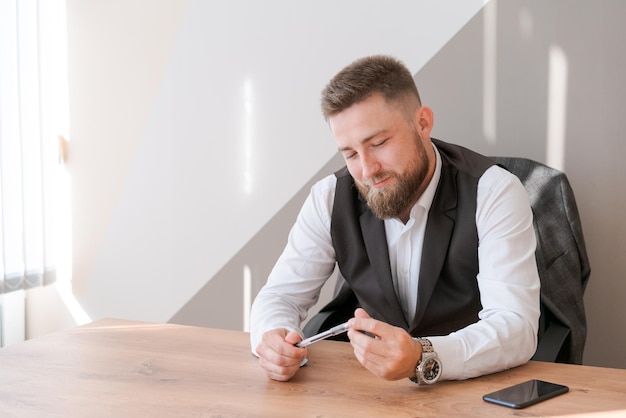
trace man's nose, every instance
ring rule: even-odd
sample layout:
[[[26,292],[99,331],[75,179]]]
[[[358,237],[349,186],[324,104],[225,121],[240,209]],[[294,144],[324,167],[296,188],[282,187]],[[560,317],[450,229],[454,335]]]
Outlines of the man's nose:
[[[362,170],[362,174],[364,178],[373,178],[380,170],[380,165],[376,159],[371,156],[367,155],[362,155],[361,160]]]

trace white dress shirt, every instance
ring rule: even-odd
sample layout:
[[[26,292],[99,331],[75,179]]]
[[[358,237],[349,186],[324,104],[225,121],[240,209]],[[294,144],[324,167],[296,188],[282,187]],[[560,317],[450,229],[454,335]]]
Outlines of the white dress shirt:
[[[534,255],[536,244],[528,195],[517,177],[497,166],[491,166],[478,181],[476,218],[479,246],[478,250],[479,268],[477,279],[482,307],[478,322],[445,336],[419,336],[430,339],[442,363],[442,379],[463,379],[495,372],[526,363],[534,353],[540,312],[539,301],[540,284]],[[286,247],[273,269],[266,284],[256,297],[251,310],[251,347],[254,354],[263,334],[270,329],[281,328],[301,332],[301,322],[306,318],[308,309],[317,302],[322,287],[335,268],[336,259],[330,233],[331,216],[333,208],[336,178],[331,174],[313,186],[290,233]],[[425,228],[441,171],[441,158],[435,146],[437,161],[435,173],[427,189],[412,208],[409,220],[406,224],[395,218],[384,220],[394,286],[405,314],[410,321],[416,310],[418,282]]]

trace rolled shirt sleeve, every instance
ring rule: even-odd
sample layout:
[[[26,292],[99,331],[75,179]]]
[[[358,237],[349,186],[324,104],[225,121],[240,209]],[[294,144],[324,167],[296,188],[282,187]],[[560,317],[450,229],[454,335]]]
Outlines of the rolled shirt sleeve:
[[[479,273],[477,278],[482,306],[479,316],[479,321],[447,336],[429,337],[443,364],[442,379],[464,379],[499,371],[520,365],[528,361],[536,350],[538,325],[540,313],[540,283],[535,257],[536,240],[533,224],[533,216],[527,193],[518,178],[495,165],[485,172],[478,184],[476,221],[479,241],[478,255],[479,261]]]
[[[335,269],[335,253],[330,235],[330,217],[333,205],[336,178],[332,175],[315,184],[302,207],[297,219],[290,232],[286,246],[270,274],[267,282],[255,299],[251,309],[251,321],[250,334],[252,350],[254,354],[264,332],[277,328],[284,328],[301,333],[301,324],[306,318],[308,310],[317,302],[322,287]]]

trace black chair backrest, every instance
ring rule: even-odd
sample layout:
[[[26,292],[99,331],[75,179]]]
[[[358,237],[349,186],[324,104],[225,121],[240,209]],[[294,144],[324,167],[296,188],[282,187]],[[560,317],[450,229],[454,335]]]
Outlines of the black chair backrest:
[[[528,192],[534,216],[534,224],[537,240],[536,257],[541,284],[541,306],[542,312],[539,330],[539,346],[533,359],[537,360],[563,362],[581,364],[587,331],[583,296],[590,274],[590,267],[585,245],[580,219],[573,192],[566,175],[562,172],[535,161],[523,158],[507,157],[494,157],[497,163],[503,166],[518,177]]]

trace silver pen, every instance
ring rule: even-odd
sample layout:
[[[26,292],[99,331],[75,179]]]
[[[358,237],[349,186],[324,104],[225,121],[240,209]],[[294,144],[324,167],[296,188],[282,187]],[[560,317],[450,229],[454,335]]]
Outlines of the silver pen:
[[[297,347],[305,347],[311,344],[316,342],[342,333],[348,331],[349,327],[347,322],[336,326],[326,331],[317,334],[313,336],[303,340],[294,345]]]

